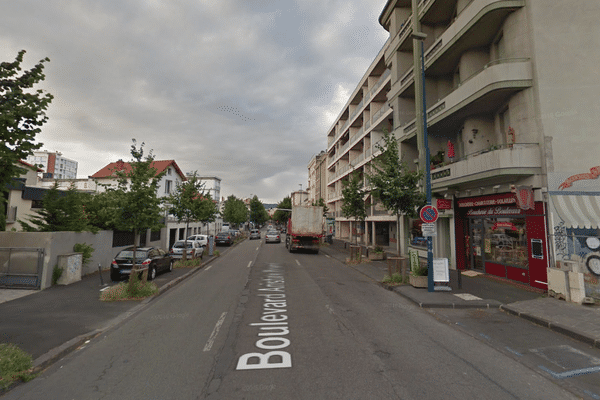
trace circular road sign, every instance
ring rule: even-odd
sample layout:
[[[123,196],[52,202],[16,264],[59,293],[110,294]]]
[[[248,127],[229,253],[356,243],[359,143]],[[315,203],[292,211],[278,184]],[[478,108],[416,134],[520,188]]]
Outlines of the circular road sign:
[[[427,223],[431,223],[435,222],[438,218],[439,214],[437,208],[431,205],[427,205],[423,207],[422,208],[420,212],[420,217],[423,222]]]

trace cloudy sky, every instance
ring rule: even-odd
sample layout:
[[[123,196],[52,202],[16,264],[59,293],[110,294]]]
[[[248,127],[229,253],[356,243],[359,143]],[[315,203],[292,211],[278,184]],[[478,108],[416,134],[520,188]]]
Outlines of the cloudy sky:
[[[255,194],[265,203],[277,202],[307,184],[307,164],[313,156],[326,148],[326,133],[362,76],[389,36],[377,20],[387,0],[15,0],[3,2],[0,14],[0,61],[13,61],[19,50],[26,49],[24,68],[30,68],[45,56],[51,58],[45,69],[46,79],[41,87],[55,96],[48,112],[49,120],[39,138],[46,150],[62,152],[65,157],[79,161],[78,178],[87,177],[117,159],[130,160],[131,139],[146,143],[145,149],[152,149],[156,159],[174,159],[184,172],[192,171],[222,178],[222,196],[248,197]]]

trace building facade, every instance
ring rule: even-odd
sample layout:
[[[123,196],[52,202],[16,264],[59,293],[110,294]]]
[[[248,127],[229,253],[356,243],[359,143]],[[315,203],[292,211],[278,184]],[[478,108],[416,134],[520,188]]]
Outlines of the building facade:
[[[38,166],[43,170],[45,178],[64,179],[76,179],[77,177],[78,162],[64,157],[63,157],[61,152],[35,151],[33,155],[26,158],[27,163]]]
[[[308,184],[309,200],[311,204],[316,203],[321,199],[326,200],[327,178],[327,167],[326,169],[327,153],[322,151],[312,158],[308,165]]]
[[[385,132],[391,131],[394,125],[394,115],[386,97],[391,89],[391,70],[386,66],[384,56],[390,41],[388,40],[368,68],[327,134],[327,186],[325,198],[329,216],[328,222],[335,218],[334,228],[327,231],[335,230],[335,238],[361,243],[366,245],[397,246],[396,218],[371,196],[365,198],[367,214],[365,222],[355,222],[353,218],[345,218],[341,211],[343,202],[342,191],[345,183],[349,180],[352,173],[358,173],[367,187],[366,179],[372,160],[380,153],[377,146],[382,140]]]
[[[598,80],[597,65],[600,53],[586,45],[582,37],[600,32],[590,15],[600,11],[600,4],[591,0],[574,3],[566,0],[554,1],[550,7],[544,1],[494,0],[423,0],[388,0],[379,19],[382,26],[390,32],[390,41],[385,53],[385,64],[391,71],[391,89],[387,96],[394,113],[393,130],[403,153],[413,154],[419,168],[424,170],[425,150],[417,132],[420,125],[426,125],[431,159],[431,184],[434,204],[441,208],[433,247],[435,256],[448,258],[453,268],[472,269],[522,282],[538,288],[547,289],[547,267],[556,267],[558,247],[567,259],[577,258],[581,264],[598,250],[589,247],[575,256],[577,246],[582,247],[587,239],[594,248],[598,235],[600,215],[597,158],[594,150],[600,150],[600,136],[595,128],[599,124],[597,95],[589,84]],[[418,220],[405,220],[408,246],[425,255],[424,238]],[[424,76],[424,101],[416,95],[415,85],[420,85]],[[587,190],[567,196],[566,191],[578,192],[575,185]]]

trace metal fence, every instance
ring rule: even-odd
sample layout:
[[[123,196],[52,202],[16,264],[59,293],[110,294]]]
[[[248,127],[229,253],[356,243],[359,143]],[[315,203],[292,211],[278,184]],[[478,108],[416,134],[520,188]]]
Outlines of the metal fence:
[[[0,247],[0,288],[40,289],[43,269],[44,257],[44,248],[32,248]]]

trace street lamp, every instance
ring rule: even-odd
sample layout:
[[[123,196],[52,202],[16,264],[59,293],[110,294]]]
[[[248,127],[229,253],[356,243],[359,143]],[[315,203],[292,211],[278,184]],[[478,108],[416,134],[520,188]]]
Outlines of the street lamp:
[[[422,153],[424,153],[425,174],[426,200],[427,205],[432,206],[431,180],[430,159],[430,153],[428,144],[427,123],[427,112],[425,92],[425,75],[424,52],[424,41],[428,35],[415,28],[411,36],[414,39],[413,44],[419,43],[420,51],[415,48],[413,49],[414,55],[415,98],[416,101],[421,100],[422,128],[417,132],[421,139],[422,149],[419,159],[422,160]],[[433,247],[432,236],[427,236],[427,255],[428,277],[428,292],[434,292],[433,261]],[[413,8],[413,14],[418,14],[416,8]],[[418,19],[415,23],[416,28],[418,25]]]

